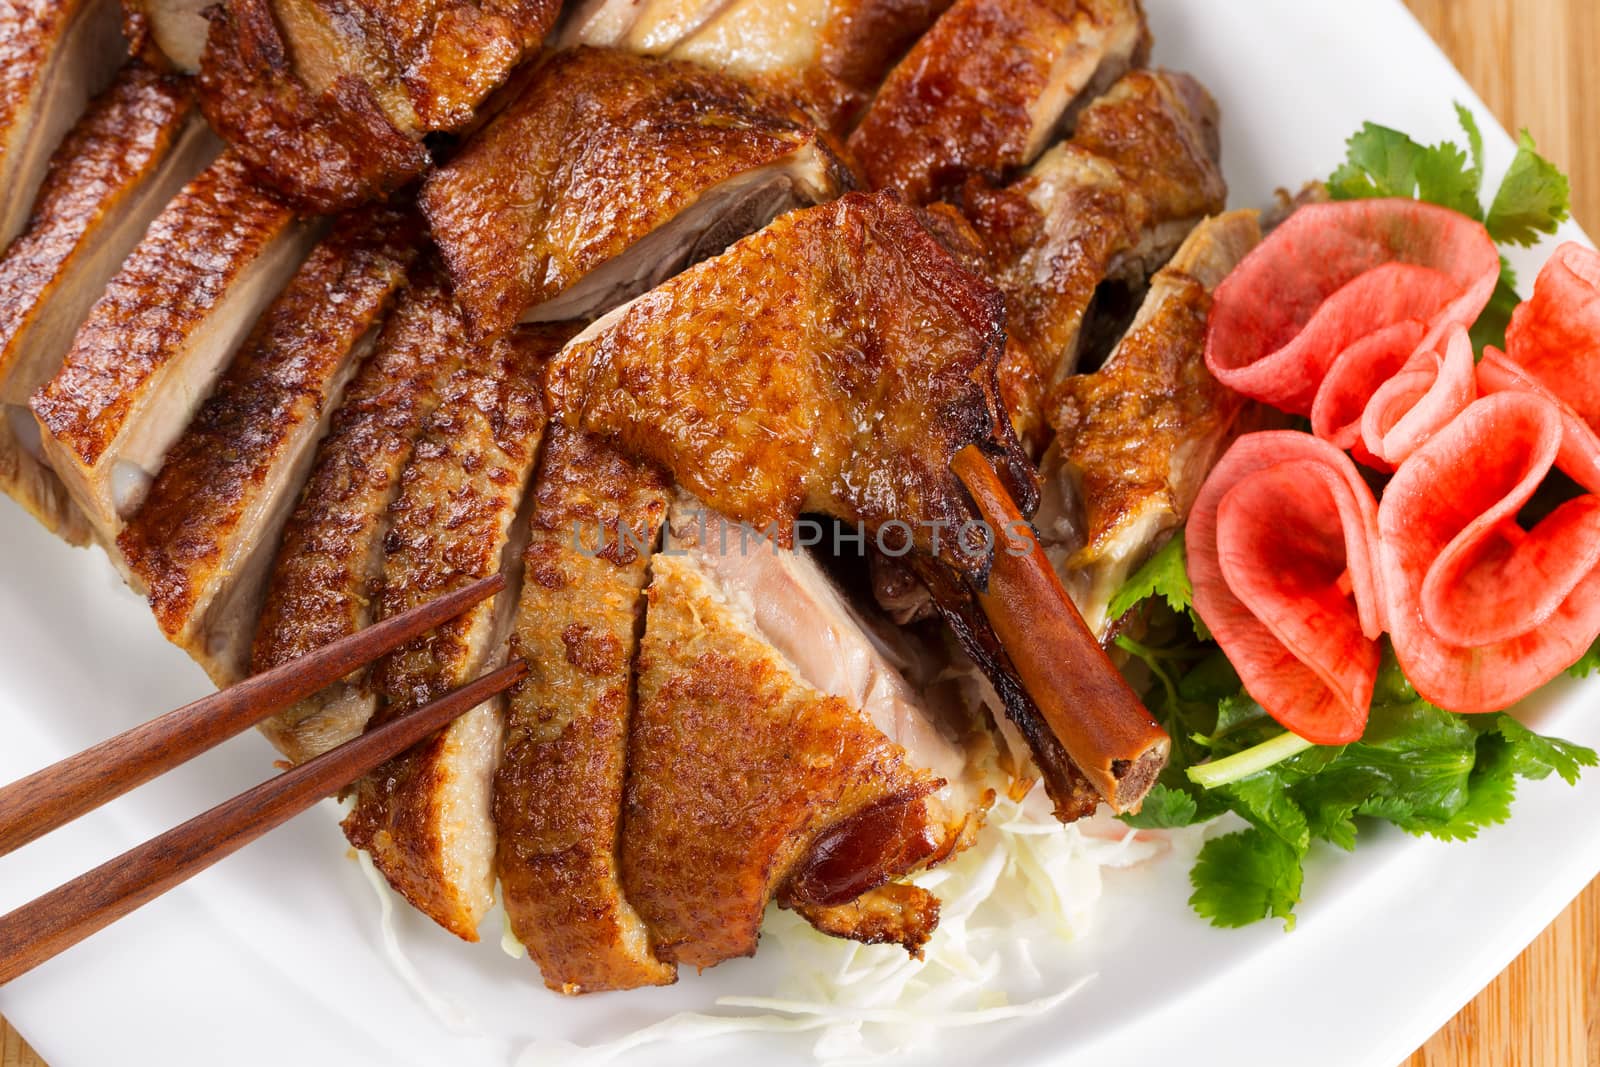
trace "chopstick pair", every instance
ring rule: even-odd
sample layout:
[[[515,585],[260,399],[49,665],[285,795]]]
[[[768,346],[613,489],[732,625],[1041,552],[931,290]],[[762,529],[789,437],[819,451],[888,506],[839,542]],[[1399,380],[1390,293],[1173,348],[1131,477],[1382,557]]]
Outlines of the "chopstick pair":
[[[0,917],[0,986],[129,913],[411,747],[468,710],[515,684],[526,672],[525,664],[513,662],[255,787]],[[499,575],[474,583],[120,734],[0,789],[0,857],[152,779],[327,686],[505,588]]]

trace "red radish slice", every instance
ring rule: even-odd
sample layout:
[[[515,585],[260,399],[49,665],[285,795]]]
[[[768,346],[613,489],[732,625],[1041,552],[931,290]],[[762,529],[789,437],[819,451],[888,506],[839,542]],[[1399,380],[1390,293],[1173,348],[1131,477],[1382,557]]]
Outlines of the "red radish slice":
[[[1554,465],[1564,439],[1560,407],[1535,393],[1514,391],[1478,400],[1403,464],[1386,489],[1379,510],[1379,536],[1388,626],[1402,670],[1424,698],[1453,712],[1476,713],[1503,710],[1555,678],[1600,638],[1600,498],[1585,496],[1565,504],[1530,532],[1517,525],[1516,516]]]
[[[1275,720],[1303,738],[1319,744],[1343,744],[1360,738],[1366,722],[1380,659],[1376,637],[1383,631],[1382,598],[1375,567],[1376,503],[1350,459],[1336,447],[1305,433],[1282,431],[1242,436],[1212,472],[1191,514],[1186,535],[1195,606],[1252,695]]]
[[[1240,264],[1216,290],[1208,332],[1206,358],[1213,375],[1234,390],[1294,414],[1309,414],[1319,386],[1340,354],[1362,339],[1399,321],[1420,320],[1439,336],[1449,324],[1472,324],[1489,301],[1499,274],[1499,255],[1484,226],[1458,213],[1414,200],[1390,199],[1309,205],[1298,210]]]
[[[1362,438],[1362,416],[1380,388],[1405,368],[1427,332],[1427,325],[1415,319],[1396,323],[1354,343],[1337,358],[1317,392],[1311,414],[1313,433],[1353,455],[1362,464],[1387,473],[1394,469],[1389,465],[1371,454]]]
[[[1466,327],[1453,324],[1443,340],[1444,355],[1426,348],[1418,351],[1400,374],[1378,388],[1362,417],[1362,439],[1367,452],[1394,469],[1476,400],[1475,357]]]
[[[1508,355],[1569,405],[1594,429],[1600,432],[1600,253],[1573,242],[1561,246],[1541,271],[1532,297],[1516,310],[1508,330]]]
[[[1563,421],[1563,440],[1555,465],[1589,492],[1600,494],[1600,437],[1574,410],[1540,382],[1498,350],[1489,347],[1477,367],[1478,390],[1484,395],[1509,391],[1531,392],[1544,397],[1560,409]]]

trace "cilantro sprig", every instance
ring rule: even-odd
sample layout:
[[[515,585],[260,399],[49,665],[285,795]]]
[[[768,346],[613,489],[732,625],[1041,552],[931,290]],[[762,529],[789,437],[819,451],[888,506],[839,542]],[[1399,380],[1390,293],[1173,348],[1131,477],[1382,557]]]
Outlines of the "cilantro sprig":
[[[1388,197],[1413,198],[1446,207],[1484,223],[1496,244],[1529,247],[1570,218],[1570,183],[1557,167],[1539,154],[1533,138],[1523,130],[1510,168],[1486,207],[1484,200],[1484,146],[1480,128],[1470,111],[1458,103],[1455,110],[1468,142],[1466,150],[1448,141],[1428,147],[1395,130],[1368,122],[1348,141],[1347,159],[1326,182],[1330,196],[1336,200]],[[1501,276],[1488,308],[1474,328],[1473,339],[1480,352],[1487,344],[1503,348],[1510,316],[1519,301],[1516,274],[1503,256]]]
[[[1173,828],[1198,824],[1231,812],[1247,825],[1206,842],[1191,872],[1191,907],[1217,926],[1243,926],[1271,916],[1291,928],[1303,890],[1305,861],[1318,842],[1353,851],[1367,823],[1388,823],[1408,833],[1464,841],[1508,817],[1518,780],[1558,776],[1571,784],[1583,769],[1600,763],[1595,751],[1538,734],[1507,715],[1457,716],[1421,699],[1389,653],[1380,672],[1370,719],[1360,742],[1342,746],[1314,746],[1281,729],[1248,694],[1218,646],[1195,624],[1184,542],[1180,535],[1131,578],[1114,603],[1142,620],[1147,639],[1119,638],[1118,644],[1146,676],[1147,701],[1174,739],[1172,759],[1139,813],[1122,819],[1136,828]],[[1600,671],[1599,645],[1574,667],[1574,673]]]

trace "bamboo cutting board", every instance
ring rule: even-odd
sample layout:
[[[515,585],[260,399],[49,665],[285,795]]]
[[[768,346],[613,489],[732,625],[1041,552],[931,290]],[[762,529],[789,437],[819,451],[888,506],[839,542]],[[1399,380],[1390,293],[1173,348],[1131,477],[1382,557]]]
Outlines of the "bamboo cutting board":
[[[1600,228],[1600,0],[1406,0],[1503,123],[1513,129],[1527,126],[1538,140],[1542,151],[1575,177],[1573,200],[1577,219]],[[1600,884],[1598,880],[1506,971],[1402,1067],[1600,1067]],[[0,1067],[44,1067],[20,1036],[0,1018]]]

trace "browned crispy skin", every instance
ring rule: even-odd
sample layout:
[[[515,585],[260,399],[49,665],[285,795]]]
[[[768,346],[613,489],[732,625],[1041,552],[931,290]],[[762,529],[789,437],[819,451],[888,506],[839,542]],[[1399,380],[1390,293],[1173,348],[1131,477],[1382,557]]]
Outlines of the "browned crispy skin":
[[[898,944],[914,957],[921,958],[923,947],[938,925],[941,903],[934,894],[918,886],[900,883],[891,883],[872,890],[845,904],[829,906],[804,904],[795,906],[795,910],[822,933],[867,944]]]
[[[1155,275],[1142,312],[1101,370],[1065,379],[1052,397],[1051,420],[1059,435],[1050,459],[1058,461],[1082,505],[1082,538],[1065,564],[1064,575],[1092,628],[1103,628],[1108,599],[1162,536],[1183,522],[1206,474],[1225,446],[1244,406],[1244,399],[1218,383],[1205,366],[1204,347],[1211,291],[1260,239],[1260,230],[1254,212],[1235,212],[1201,223],[1169,264]]]
[[[1218,164],[1217,106],[1199,84],[1183,74],[1138,71],[1123,77],[1111,91],[1083,111],[1073,138],[1046,153],[1025,177],[1001,191],[968,186],[966,210],[992,249],[1001,286],[1007,293],[1008,325],[1013,340],[1000,369],[1001,389],[1012,412],[1035,420],[1052,385],[1075,372],[1081,329],[1098,286],[1110,276],[1137,280],[1163,260],[1200,218],[1221,210],[1227,193]]]
[[[517,516],[545,427],[541,380],[545,358],[566,338],[562,330],[522,331],[488,349],[473,350],[447,386],[405,469],[385,543],[382,614],[388,618],[493,573],[512,570],[517,556]],[[351,844],[367,851],[391,885],[420,910],[463,939],[475,941],[477,924],[493,903],[494,828],[490,808],[491,785],[502,741],[503,710],[497,700],[469,711],[431,739],[372,772],[355,786],[355,806],[343,824]],[[501,656],[515,594],[508,591],[390,654],[373,669],[373,687],[384,699],[372,722],[377,725],[440,696],[478,674]]]
[[[13,418],[33,422],[26,406],[32,393],[58,370],[72,335],[143,230],[150,205],[163,203],[190,175],[187,159],[172,159],[173,154],[196,156],[199,116],[184,85],[133,62],[92,105],[54,153],[27,230],[12,243],[0,261],[0,400],[7,415],[0,427],[0,486],[52,530],[76,545],[86,542],[90,528],[57,476],[13,430]]]
[[[201,86],[208,120],[275,186],[299,204],[315,210],[334,210],[393,192],[428,165],[429,157],[420,140],[429,132],[459,129],[471,120],[476,108],[542,40],[558,13],[559,0],[503,0],[494,4],[451,0],[402,0],[349,4],[334,0],[227,0],[212,13],[213,26],[201,64]]]
[[[537,962],[549,987],[570,994],[665,984],[675,980],[675,969],[655,959],[643,922],[622,894],[616,859],[632,694],[633,665],[650,554],[666,511],[667,479],[655,469],[635,464],[593,437],[556,425],[550,432],[537,477],[531,537],[524,559],[524,585],[510,650],[529,665],[529,677],[509,694],[506,744],[495,787],[498,875],[512,930]]]
[[[921,204],[957,190],[971,177],[997,183],[1034,159],[1067,120],[1076,99],[1097,94],[1130,67],[1144,62],[1150,42],[1139,0],[958,0],[893,70],[849,141],[873,188],[893,188],[912,203]]]
[[[722,76],[692,65],[608,50],[581,48],[563,53],[541,65],[515,102],[480,132],[456,158],[429,177],[421,200],[454,281],[456,297],[480,335],[498,335],[510,327],[526,309],[553,298],[692,207],[719,184],[793,161],[792,191],[807,203],[831,197],[848,184],[848,176],[800,110]],[[767,222],[765,213],[735,232],[719,236],[701,255],[719,252],[734,238]],[[670,264],[681,254],[670,248],[656,253]],[[696,242],[691,233],[680,251],[692,257]]]
[[[661,958],[701,968],[754,952],[763,909],[827,828],[875,803],[923,796],[939,783],[906,764],[903,753],[843,698],[825,696],[793,675],[782,657],[752,632],[751,625],[689,558],[658,554],[653,562],[648,611],[638,670],[638,708],[629,745],[629,771],[621,850],[623,882],[628,897],[648,924]]]
[[[358,360],[358,344],[376,327],[403,281],[420,237],[419,228],[405,213],[383,207],[343,217],[256,325],[251,336],[164,465],[144,506],[117,539],[123,559],[148,593],[152,611],[165,634],[200,659],[220,685],[231,684],[247,672],[250,639],[257,619],[247,605],[242,619],[222,621],[245,632],[207,634],[207,615],[222,583],[251,580],[246,555],[272,551],[288,510],[273,508],[273,497],[292,499],[300,487],[292,472],[310,452],[317,426],[337,404]]]
[[[300,233],[291,209],[253,184],[242,161],[226,153],[189,183],[154,221],[81,326],[59,372],[33,397],[32,406],[46,432],[45,453],[101,535],[113,539],[119,530],[127,502],[117,499],[111,467],[126,461],[153,473],[214,380],[207,371],[226,356],[206,335],[226,308],[265,299],[270,293],[240,294],[259,266],[278,256],[271,270],[287,272],[279,248]],[[253,284],[268,287],[273,279],[262,275]],[[157,423],[160,432],[148,432],[147,425]]]
[[[116,0],[9,0],[0,13],[0,248],[4,248],[24,227],[53,150],[79,116],[89,99],[107,86],[121,65],[122,51]]]
[[[975,517],[969,500],[948,468],[951,457],[967,443],[982,442],[1021,483],[1027,464],[994,398],[993,368],[1004,338],[999,293],[965,269],[890,195],[851,194],[831,204],[794,213],[658,287],[584,332],[552,365],[548,386],[553,408],[568,424],[617,438],[626,450],[658,462],[710,507],[732,518],[786,531],[801,511],[827,512],[877,531],[890,521],[908,523],[917,546],[931,551],[934,521],[959,525]],[[983,565],[954,550],[947,536],[940,541],[941,557],[964,570]],[[886,533],[888,544],[901,545],[903,530]]]
[[[211,27],[199,81],[206,118],[262,180],[308,211],[332,211],[388,194],[421,173],[431,159],[419,141],[396,127],[382,110],[370,84],[353,75],[340,75],[319,91],[311,89],[294,71],[290,51],[267,0],[227,0],[210,11]]]
[[[439,402],[440,391],[470,350],[460,332],[460,319],[440,281],[425,274],[405,290],[319,446],[311,477],[284,533],[252,651],[252,672],[265,671],[372,624],[381,590],[384,539],[389,523],[388,512],[419,433]],[[263,724],[262,731],[288,758],[299,763],[360,733],[375,705],[362,673],[334,691],[304,702]]]

